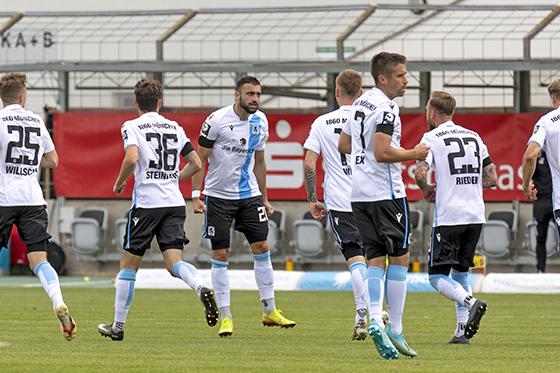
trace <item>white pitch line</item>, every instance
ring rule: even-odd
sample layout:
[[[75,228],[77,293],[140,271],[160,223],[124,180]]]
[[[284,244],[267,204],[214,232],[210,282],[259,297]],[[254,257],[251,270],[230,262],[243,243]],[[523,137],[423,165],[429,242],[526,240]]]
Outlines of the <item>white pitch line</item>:
[[[10,343],[5,341],[0,341],[0,348],[5,347],[11,346],[10,345]]]

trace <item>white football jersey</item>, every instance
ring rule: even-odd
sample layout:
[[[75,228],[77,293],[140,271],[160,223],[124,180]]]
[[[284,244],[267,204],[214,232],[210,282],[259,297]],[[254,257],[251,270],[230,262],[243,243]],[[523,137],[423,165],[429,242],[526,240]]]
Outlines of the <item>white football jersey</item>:
[[[343,124],[348,120],[351,110],[351,106],[340,106],[340,108],[332,112],[319,116],[312,125],[307,139],[304,144],[304,149],[312,151],[323,156],[323,166],[325,171],[324,184],[324,199],[327,210],[352,212],[350,199],[352,187],[352,172],[350,164],[350,155],[343,154],[338,151],[338,142]]]
[[[133,196],[132,207],[151,208],[185,206],[185,201],[179,189],[179,159],[181,155],[186,156],[189,152],[194,150],[182,127],[177,123],[167,119],[156,112],[148,112],[133,120],[127,121],[122,125],[121,132],[125,149],[131,146],[138,146],[139,158],[134,173],[135,182]]]
[[[208,159],[208,168],[203,193],[208,196],[232,200],[245,199],[261,195],[253,169],[255,161],[255,151],[263,151],[268,137],[268,122],[266,116],[260,111],[250,115],[248,120],[241,120],[234,110],[232,104],[213,112],[204,122],[199,139],[199,145],[213,150]]]
[[[482,175],[483,168],[492,163],[486,146],[478,134],[473,131],[455,124],[451,120],[424,134],[421,142],[429,145],[430,149],[428,156],[425,161],[429,166],[434,168],[436,175],[436,199],[435,204],[433,226],[442,226],[476,224],[485,224],[485,207],[483,198]]]
[[[53,152],[55,148],[47,129],[41,117],[19,105],[15,104],[4,107],[0,112],[0,206],[35,206],[46,205],[38,179],[40,170],[40,163],[44,153]]]
[[[549,165],[551,171],[553,191],[553,209],[555,210],[560,209],[560,192],[558,189],[558,185],[560,185],[560,107],[542,116],[535,125],[533,134],[529,140],[528,143],[534,142],[540,145],[542,149],[546,154]]]
[[[378,163],[374,156],[373,139],[376,132],[386,133],[392,137],[390,145],[400,149],[401,131],[401,124],[398,105],[387,97],[379,88],[372,88],[357,99],[353,104],[349,119],[343,126],[343,131],[352,137],[352,148],[351,161],[353,184],[351,198],[352,202],[369,202],[407,197],[402,177],[401,163]]]

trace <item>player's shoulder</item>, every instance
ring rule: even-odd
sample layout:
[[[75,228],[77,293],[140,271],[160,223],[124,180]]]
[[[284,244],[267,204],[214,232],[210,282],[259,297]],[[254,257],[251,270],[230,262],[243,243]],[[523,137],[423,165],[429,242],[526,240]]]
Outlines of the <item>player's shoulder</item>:
[[[205,122],[212,124],[218,124],[228,122],[232,120],[237,118],[233,109],[233,105],[230,105],[223,107],[214,111],[206,118]]]
[[[268,124],[268,119],[265,113],[259,110],[258,110],[252,115],[256,116],[267,124]]]
[[[342,125],[347,120],[350,115],[350,111],[351,107],[347,107],[343,108],[342,107],[335,110],[321,115],[316,118],[313,125],[317,127],[327,127],[333,125]]]
[[[539,122],[547,124],[556,123],[560,121],[560,108],[557,108],[543,115],[539,120]]]

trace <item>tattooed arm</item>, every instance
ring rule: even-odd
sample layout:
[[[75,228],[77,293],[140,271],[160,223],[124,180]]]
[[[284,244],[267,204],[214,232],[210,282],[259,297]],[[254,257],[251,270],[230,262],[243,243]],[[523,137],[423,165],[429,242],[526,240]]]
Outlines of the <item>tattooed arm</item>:
[[[321,219],[325,218],[327,212],[323,204],[317,201],[316,192],[316,164],[319,154],[307,149],[304,163],[305,183],[307,194],[307,198],[309,202],[309,209],[312,215],[316,219]]]

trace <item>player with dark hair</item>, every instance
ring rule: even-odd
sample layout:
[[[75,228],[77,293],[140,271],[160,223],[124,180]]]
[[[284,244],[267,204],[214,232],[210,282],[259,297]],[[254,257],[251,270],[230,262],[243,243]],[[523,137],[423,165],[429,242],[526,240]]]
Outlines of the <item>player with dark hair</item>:
[[[183,261],[183,247],[190,241],[185,237],[184,226],[186,217],[185,202],[179,188],[179,181],[188,179],[201,168],[201,163],[190,141],[181,127],[175,122],[167,119],[159,114],[162,102],[162,91],[161,82],[154,80],[140,80],[134,87],[135,101],[140,117],[124,123],[121,129],[125,152],[120,172],[113,187],[113,191],[118,195],[124,191],[127,179],[134,174],[134,188],[132,206],[128,214],[128,221],[124,241],[124,250],[120,263],[120,270],[116,278],[115,313],[114,321],[110,324],[98,324],[98,330],[101,335],[119,341],[124,338],[124,329],[126,318],[132,302],[137,271],[140,267],[144,253],[149,248],[155,235],[163,255],[167,270],[174,276],[182,280],[195,291],[203,305],[208,326],[214,326],[218,320],[218,311],[214,299],[212,290],[205,286],[193,265]],[[183,169],[179,170],[179,155],[185,157],[188,163]]]
[[[268,217],[273,213],[273,209],[267,198],[266,179],[265,146],[268,136],[268,122],[265,114],[258,110],[262,89],[259,81],[255,77],[247,76],[237,81],[235,93],[235,103],[213,112],[204,122],[199,139],[198,153],[203,166],[208,160],[208,172],[205,178],[206,205],[200,200],[203,172],[197,173],[193,178],[192,188],[193,208],[195,213],[205,213],[204,237],[209,238],[212,245],[212,262],[211,271],[213,285],[220,313],[222,318],[219,333],[221,337],[233,335],[233,319],[230,307],[230,286],[227,272],[230,242],[230,227],[235,219],[235,229],[243,233],[248,241],[253,254],[255,278],[263,307],[262,323],[266,326],[294,327],[296,323],[286,318],[275,306],[273,270],[267,242],[268,226]]]
[[[411,227],[408,215],[408,205],[405,188],[403,184],[401,162],[409,160],[424,160],[429,149],[423,144],[419,144],[413,149],[403,149],[400,145],[402,130],[398,105],[392,100],[405,94],[407,83],[406,57],[399,54],[382,52],[373,57],[371,63],[371,72],[377,86],[366,92],[355,101],[348,121],[343,125],[338,150],[344,153],[351,153],[352,175],[352,190],[351,194],[352,208],[363,242],[368,264],[366,276],[368,283],[370,323],[368,331],[380,355],[386,359],[397,359],[399,351],[404,355],[413,357],[417,354],[408,344],[403,334],[402,319],[407,289],[407,273],[409,262],[409,239]],[[385,288],[389,318],[389,326],[385,330],[382,318],[382,307]],[[389,263],[386,269],[387,256]]]

